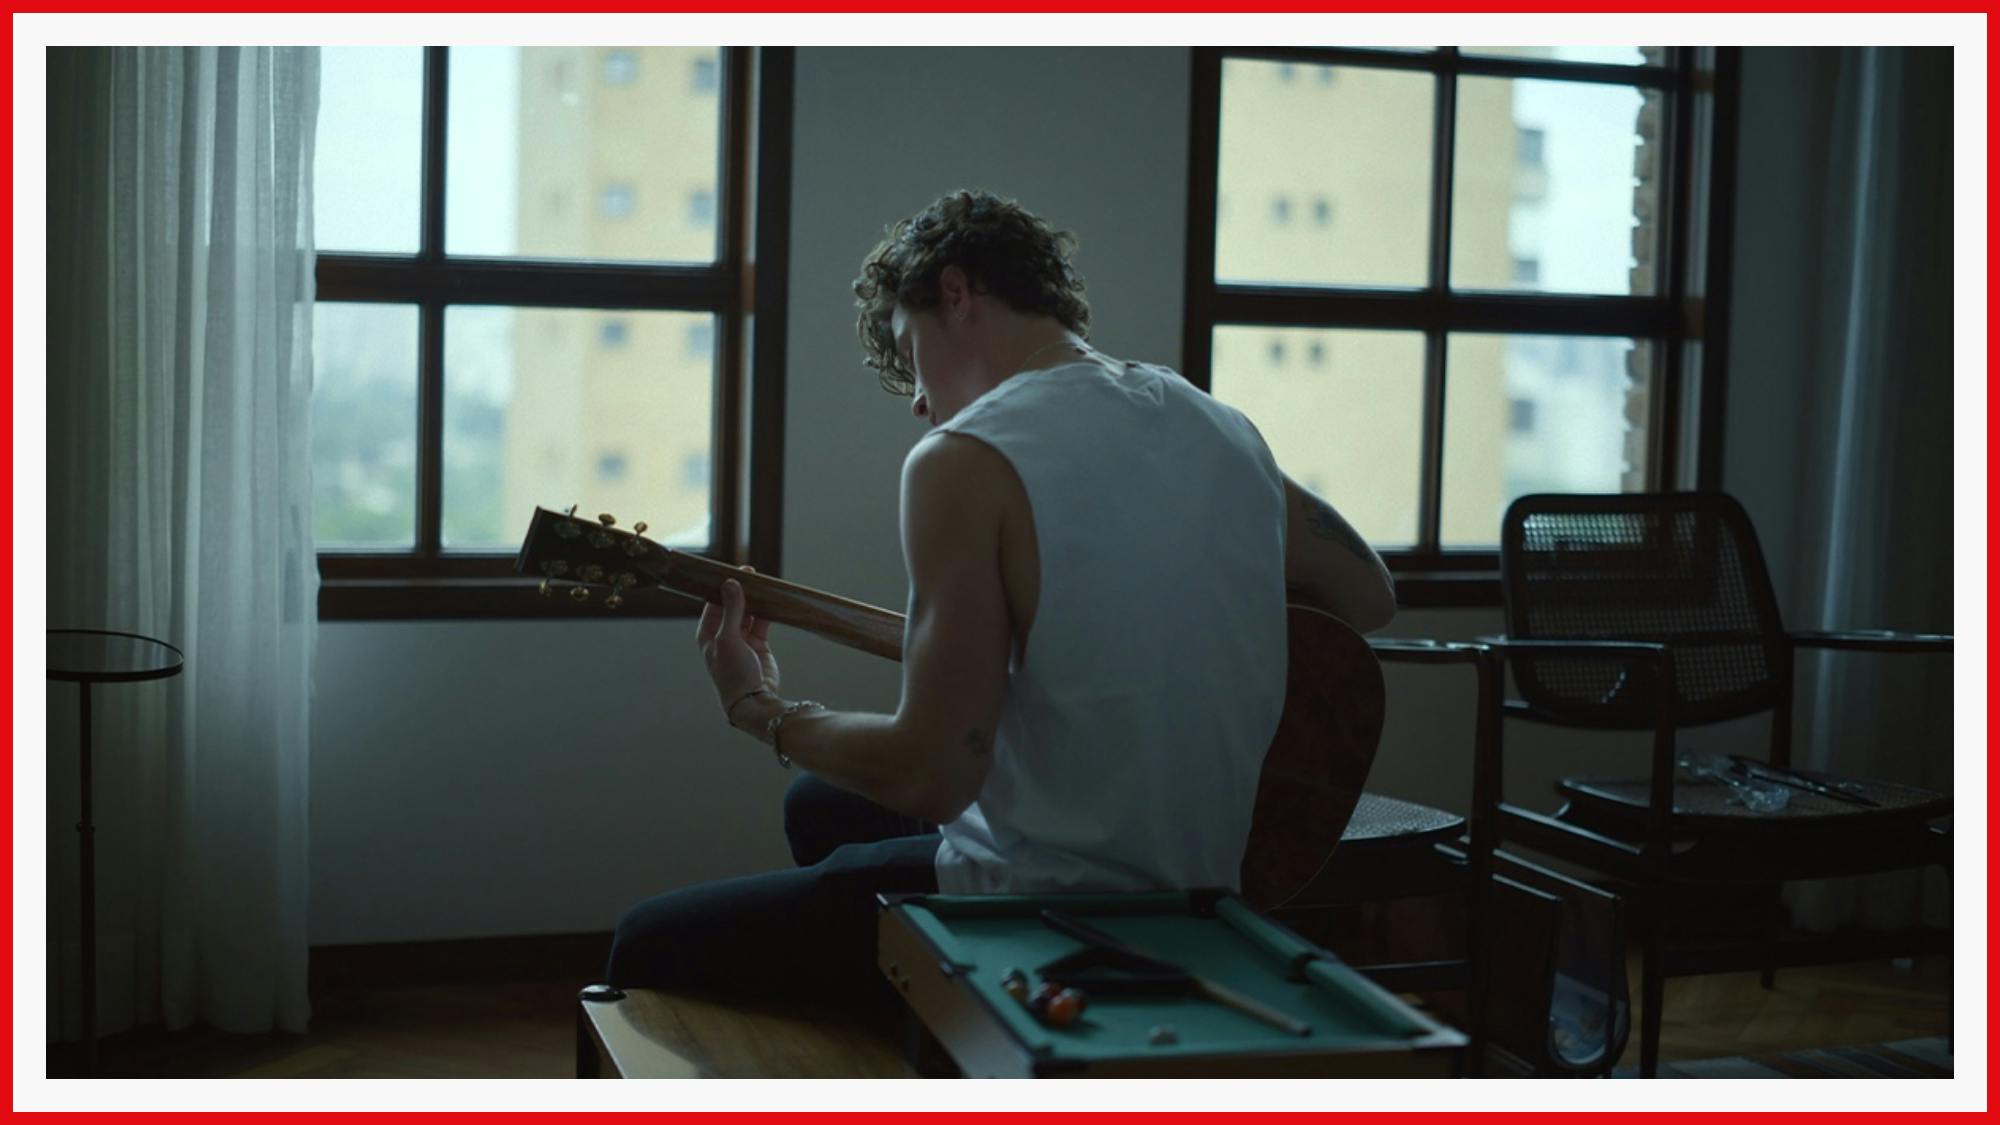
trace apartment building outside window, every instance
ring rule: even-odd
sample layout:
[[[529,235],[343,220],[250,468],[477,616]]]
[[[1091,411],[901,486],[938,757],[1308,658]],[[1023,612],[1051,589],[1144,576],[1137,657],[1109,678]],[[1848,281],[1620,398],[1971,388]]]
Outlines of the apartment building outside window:
[[[512,566],[533,507],[568,508],[649,523],[649,538],[736,561],[757,561],[759,528],[776,526],[751,505],[751,481],[772,475],[776,447],[746,459],[743,434],[757,425],[745,375],[744,264],[748,257],[749,149],[760,135],[748,112],[753,69],[789,83],[790,51],[674,47],[335,47],[324,52],[316,189],[315,533],[322,575],[324,617],[536,616],[576,611],[537,599]],[[706,220],[648,202],[706,196]],[[703,95],[686,78],[706,61],[721,89]],[[684,612],[664,593],[630,607],[639,612]],[[763,153],[757,163],[774,167],[789,154]]]
[[[1717,126],[1734,113],[1733,84],[1708,81],[1726,50],[1661,47],[1367,49],[1333,47],[1198,49],[1194,54],[1185,368],[1193,381],[1248,413],[1296,481],[1315,481],[1390,562],[1408,604],[1496,604],[1499,518],[1512,498],[1531,492],[1603,492],[1686,486],[1700,474],[1693,389],[1720,370],[1714,333],[1698,300],[1725,227],[1694,206],[1718,179]],[[1315,223],[1283,226],[1289,207],[1250,223],[1217,206],[1221,198],[1312,198]]]

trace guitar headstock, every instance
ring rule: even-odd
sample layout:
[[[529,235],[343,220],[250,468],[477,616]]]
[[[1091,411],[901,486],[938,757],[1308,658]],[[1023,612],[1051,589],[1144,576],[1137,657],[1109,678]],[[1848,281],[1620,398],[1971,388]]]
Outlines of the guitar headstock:
[[[618,528],[614,517],[605,513],[593,519],[576,516],[574,505],[565,513],[537,507],[516,562],[517,572],[543,578],[539,593],[548,596],[565,587],[576,601],[589,601],[592,586],[609,589],[603,605],[614,609],[623,604],[626,590],[660,582],[663,568],[669,556],[665,548],[642,537],[647,525],[638,522],[629,530]]]

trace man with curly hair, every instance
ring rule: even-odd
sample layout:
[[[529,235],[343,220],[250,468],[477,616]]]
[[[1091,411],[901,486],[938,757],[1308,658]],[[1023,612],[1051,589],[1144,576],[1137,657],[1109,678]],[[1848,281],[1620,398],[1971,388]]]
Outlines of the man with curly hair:
[[[1285,477],[1250,421],[1164,367],[1111,358],[1089,345],[1090,311],[1072,257],[1077,241],[1014,203],[981,191],[958,191],[892,227],[854,281],[865,360],[931,429],[906,458],[901,482],[902,541],[911,584],[900,704],[893,715],[837,710],[785,695],[764,622],[748,615],[735,582],[704,613],[696,632],[726,720],[805,772],[786,796],[785,825],[798,868],[680,890],[639,905],[619,927],[609,973],[611,983],[717,988],[796,997],[850,998],[875,992],[873,895],[882,892],[1008,893],[1139,890],[1236,884],[1262,762],[1284,704],[1287,598],[1320,607],[1367,632],[1394,614],[1394,588],[1380,560],[1333,509]]]

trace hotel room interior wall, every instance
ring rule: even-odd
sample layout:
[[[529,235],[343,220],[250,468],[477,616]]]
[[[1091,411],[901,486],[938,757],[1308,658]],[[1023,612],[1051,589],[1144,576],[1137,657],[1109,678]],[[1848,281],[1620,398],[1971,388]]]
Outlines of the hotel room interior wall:
[[[766,750],[722,727],[685,620],[604,622],[329,623],[322,626],[312,760],[312,940],[316,945],[607,930],[630,903],[658,890],[785,865],[779,802],[792,774],[776,768]],[[1098,342],[1113,353],[1179,362],[1189,59],[1185,49],[861,50],[804,48],[798,53],[783,556],[785,576],[898,608],[907,592],[895,525],[898,467],[921,431],[904,401],[885,396],[858,358],[849,281],[884,226],[952,188],[978,186],[1015,197],[1083,235],[1079,260],[1093,296]],[[891,708],[899,684],[896,666],[791,632],[780,648],[792,692],[848,706]]]
[[[909,400],[886,395],[859,360],[851,284],[861,259],[891,224],[953,189],[978,187],[1012,198],[1080,236],[1077,262],[1092,301],[1093,341],[1113,354],[1176,364],[1180,351],[1189,61],[1184,49],[1018,49],[802,51],[799,55],[785,509],[785,556],[793,577],[898,607],[908,591],[898,543],[896,486],[903,457],[926,428],[911,416]]]

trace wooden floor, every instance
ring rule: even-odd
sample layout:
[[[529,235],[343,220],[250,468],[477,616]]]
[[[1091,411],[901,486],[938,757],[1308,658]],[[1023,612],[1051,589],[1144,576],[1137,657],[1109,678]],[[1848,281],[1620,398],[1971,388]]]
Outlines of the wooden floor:
[[[101,1075],[160,1077],[569,1077],[574,1071],[577,976],[558,979],[386,984],[334,983],[316,995],[312,1030],[306,1035],[233,1036],[200,1028],[181,1032],[137,1031],[110,1038],[101,1047]],[[1668,985],[1662,1055],[1669,1060],[1756,1054],[1796,1047],[1856,1045],[1950,1033],[1952,968],[1948,959],[1932,957],[1903,970],[1885,962],[1781,971],[1774,990],[1763,991],[1754,973],[1673,980]],[[50,1052],[51,1077],[77,1073],[73,1052],[59,1048]],[[1637,1065],[1636,1029],[1624,1063]]]
[[[1761,989],[1756,972],[1672,979],[1667,982],[1662,1031],[1662,1060],[1713,1058],[1770,1053],[1800,1047],[1855,1046],[1951,1033],[1951,959],[1919,958],[1906,970],[1886,961],[1779,971],[1772,991]],[[1639,1061],[1638,1000],[1635,995],[1632,1036],[1620,1065],[1636,1067]],[[1628,963],[1628,979],[1637,983],[1641,974],[1637,957]]]
[[[576,979],[475,984],[404,985],[359,989],[317,998],[309,1033],[240,1036],[199,1028],[169,1034],[156,1030],[133,1031],[107,1040],[100,1046],[100,1075],[140,1077],[381,1078],[450,1077],[465,1078],[570,1077],[574,1070]],[[75,1075],[80,1068],[72,1050],[51,1054],[51,1076]]]

